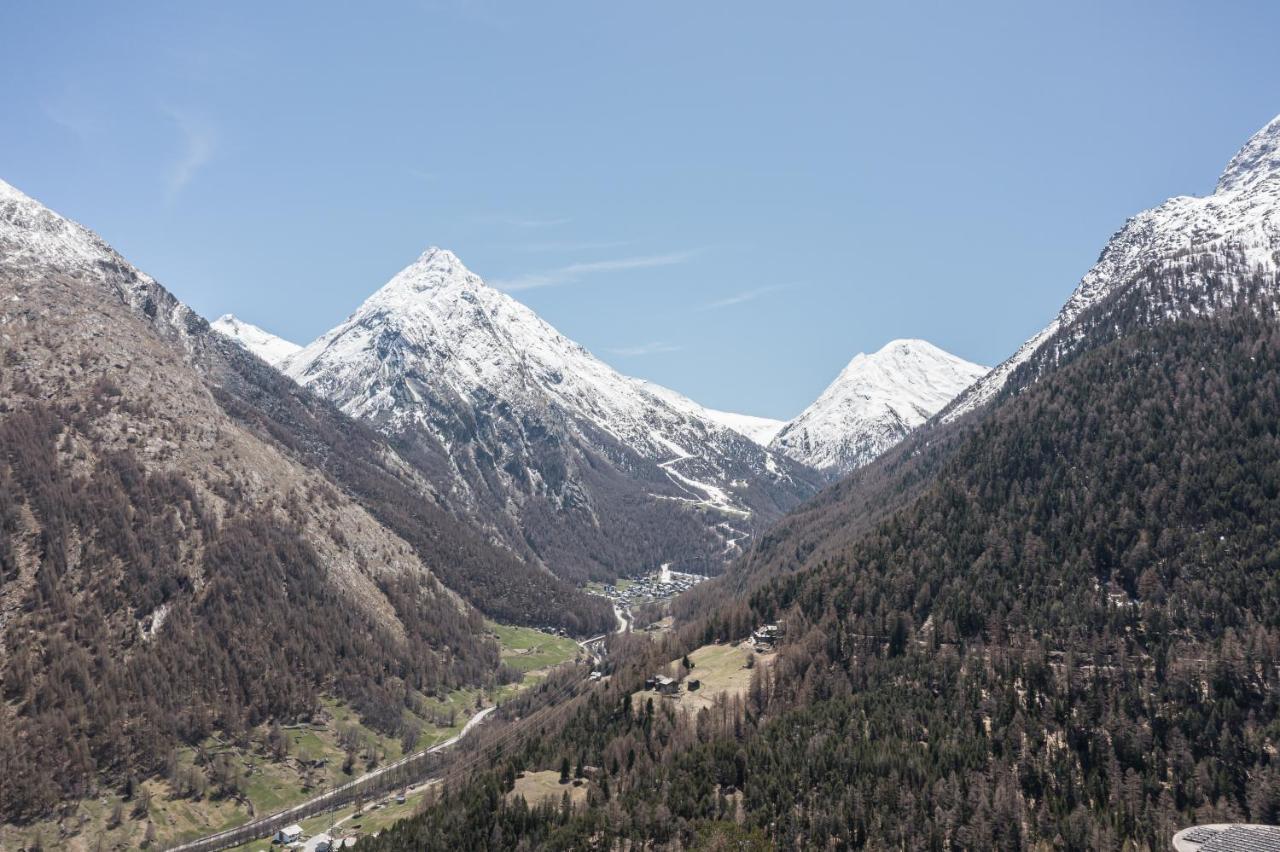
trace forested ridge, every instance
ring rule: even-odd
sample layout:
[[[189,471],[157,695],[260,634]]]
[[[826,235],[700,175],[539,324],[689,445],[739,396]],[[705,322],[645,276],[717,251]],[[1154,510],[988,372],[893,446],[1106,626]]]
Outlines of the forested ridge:
[[[0,422],[0,589],[21,589],[20,562],[35,565],[27,593],[7,600],[4,624],[3,698],[12,714],[0,730],[0,796],[5,820],[21,820],[41,815],[63,798],[90,795],[101,778],[118,785],[164,770],[176,744],[198,742],[215,731],[237,738],[267,720],[298,718],[316,709],[320,692],[345,698],[379,729],[395,731],[412,692],[436,693],[465,684],[490,682],[499,674],[499,656],[475,611],[464,609],[429,576],[416,580],[387,578],[382,589],[406,628],[399,637],[363,608],[352,606],[326,577],[326,567],[290,517],[300,505],[263,506],[244,501],[230,488],[221,518],[210,510],[189,482],[177,473],[148,473],[130,450],[114,451],[79,469],[68,450],[108,409],[130,405],[103,384],[88,407],[30,406]]]
[[[936,476],[899,510],[799,570],[764,583],[746,602],[728,602],[681,632],[683,648],[740,636],[761,620],[782,619],[788,638],[768,676],[755,675],[748,697],[689,717],[662,703],[634,708],[626,699],[661,653],[626,666],[556,735],[532,741],[497,768],[370,844],[376,850],[488,846],[496,848],[604,848],[625,840],[675,848],[739,846],[964,849],[1163,849],[1180,825],[1218,820],[1280,821],[1280,773],[1276,764],[1280,607],[1280,329],[1268,311],[1246,310],[1141,328],[1072,355],[1031,387],[1008,394],[936,461]],[[602,768],[585,808],[529,807],[500,798],[517,770],[553,768],[565,761]]]
[[[919,428],[879,458],[830,487],[759,537],[732,571],[676,601],[676,613],[689,620],[753,589],[764,578],[815,565],[843,551],[877,524],[916,499],[933,484],[957,450],[984,420],[989,409],[984,408],[954,420],[941,416]],[[1049,337],[1034,355],[1014,371],[996,398],[997,405],[1096,348],[1105,346],[1128,334],[1166,324],[1171,317],[1245,313],[1276,317],[1280,283],[1275,274],[1259,270],[1244,276],[1239,271],[1248,265],[1238,253],[1217,245],[1212,249],[1186,250],[1172,262],[1153,262],[1139,269],[1134,277],[1076,317],[1072,324]]]

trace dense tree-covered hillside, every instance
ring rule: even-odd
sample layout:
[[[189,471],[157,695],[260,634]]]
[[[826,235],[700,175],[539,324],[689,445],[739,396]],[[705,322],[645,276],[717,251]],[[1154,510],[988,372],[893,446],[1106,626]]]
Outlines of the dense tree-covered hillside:
[[[1175,826],[1213,819],[1280,820],[1280,769],[1275,762],[1280,692],[1280,326],[1248,310],[1141,330],[1084,351],[1025,391],[1009,394],[952,446],[902,508],[798,570],[765,583],[746,603],[727,603],[683,634],[688,645],[737,635],[755,621],[778,618],[787,626],[786,644],[768,676],[756,675],[747,698],[690,716],[625,702],[644,666],[624,670],[556,736],[531,742],[502,769],[448,795],[444,803],[377,840],[372,849],[446,848],[460,837],[500,846],[603,847],[620,838],[685,848],[764,838],[780,847],[1165,849]],[[586,809],[529,808],[498,798],[515,768],[554,768],[563,759],[602,768]]]
[[[183,475],[148,473],[130,449],[105,453],[100,460],[77,470],[73,447],[86,436],[77,428],[128,404],[105,390],[80,412],[33,406],[0,422],[0,591],[5,592],[3,698],[14,715],[0,729],[0,815],[18,820],[42,814],[63,798],[89,796],[100,778],[119,783],[160,771],[177,742],[199,742],[215,730],[234,737],[269,719],[290,719],[312,712],[322,691],[348,699],[378,728],[396,732],[410,691],[433,692],[494,679],[499,663],[497,648],[485,639],[484,622],[429,577],[387,577],[381,589],[404,628],[397,636],[327,581],[324,563],[289,515],[302,512],[301,506],[262,507],[227,489],[223,516],[218,518]],[[24,563],[36,572],[25,595],[10,594],[21,586]]]

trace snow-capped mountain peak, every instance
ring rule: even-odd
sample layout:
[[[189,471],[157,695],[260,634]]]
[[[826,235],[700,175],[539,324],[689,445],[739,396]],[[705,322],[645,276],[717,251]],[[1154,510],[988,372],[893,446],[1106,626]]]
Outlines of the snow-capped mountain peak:
[[[404,306],[405,300],[411,300],[424,294],[432,294],[447,291],[454,292],[478,289],[485,286],[482,280],[467,268],[452,251],[433,246],[425,251],[411,264],[403,269],[365,301],[360,310],[372,307]]]
[[[1230,161],[1218,181],[1215,192],[1220,193],[1239,191],[1252,188],[1262,182],[1280,175],[1280,116],[1277,116],[1251,138]]]
[[[798,460],[822,470],[845,473],[868,463],[934,414],[986,372],[986,368],[958,358],[922,339],[893,340],[873,354],[858,353],[811,406],[782,429],[773,440],[772,446]]]
[[[441,457],[450,470],[449,503],[493,524],[516,549],[528,549],[553,567],[579,570],[593,562],[613,570],[659,559],[720,559],[733,550],[757,511],[768,520],[815,491],[820,478],[743,436],[692,402],[672,400],[673,393],[622,375],[507,294],[486,285],[451,252],[432,247],[368,298],[348,319],[286,360],[280,368],[298,382],[333,400],[343,410]],[[660,516],[671,529],[684,529],[664,545],[642,531],[656,527]]]
[[[454,391],[477,392],[512,401],[529,395],[543,396],[563,411],[573,412],[633,447],[654,444],[651,410],[666,403],[683,418],[702,417],[702,407],[673,405],[669,392],[619,374],[512,297],[485,284],[450,251],[432,247],[380,288],[347,320],[289,359],[283,368],[300,383],[336,380],[339,375],[373,368],[376,359],[381,379],[389,368],[412,371],[428,381],[445,380]],[[365,386],[343,380],[344,396],[363,397],[356,409],[365,417],[375,409],[400,418],[411,408],[400,399],[376,393],[377,379]],[[672,451],[660,440],[654,453],[665,458]],[[717,424],[703,422],[701,428],[717,428]]]
[[[225,314],[210,324],[213,329],[226,336],[271,365],[278,366],[303,347],[297,344],[274,335],[256,326],[239,319],[232,314]]]
[[[1020,367],[1034,360],[1052,363],[1074,347],[1082,336],[1081,326],[1109,300],[1132,295],[1147,304],[1141,311],[1154,319],[1206,313],[1238,303],[1253,288],[1250,282],[1269,281],[1266,287],[1273,290],[1280,263],[1280,116],[1253,135],[1224,168],[1213,193],[1204,197],[1176,196],[1131,218],[1109,241],[1096,262],[1055,317],[1045,328],[1024,343],[1016,352],[968,390],[943,415],[944,420],[952,421],[992,400]],[[1148,292],[1166,288],[1159,298]]]

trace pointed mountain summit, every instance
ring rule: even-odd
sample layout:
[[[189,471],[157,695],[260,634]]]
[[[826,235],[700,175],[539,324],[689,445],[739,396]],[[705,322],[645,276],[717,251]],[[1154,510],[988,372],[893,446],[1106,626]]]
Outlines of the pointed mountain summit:
[[[272,334],[256,326],[239,319],[232,314],[225,314],[210,324],[213,329],[231,339],[273,366],[278,366],[286,359],[300,350],[301,346]]]
[[[810,407],[780,430],[770,446],[816,469],[845,474],[871,461],[933,415],[986,372],[987,368],[965,361],[923,340],[894,340],[871,355],[859,353]]]
[[[285,373],[428,458],[435,458],[442,493],[456,510],[480,522],[513,550],[573,578],[608,577],[670,562],[682,568],[713,571],[738,551],[742,539],[816,491],[823,479],[716,420],[695,404],[673,402],[673,393],[620,374],[510,296],[486,285],[450,251],[432,247],[373,294],[348,319],[282,362]]]
[[[416,261],[403,269],[386,284],[367,299],[364,305],[377,304],[394,304],[398,299],[411,298],[416,294],[445,290],[474,290],[485,286],[480,277],[470,271],[452,251],[433,246],[422,253]]]
[[[1280,289],[1276,273],[1280,266],[1280,120],[1278,116],[1253,136],[1227,164],[1211,196],[1177,196],[1130,219],[1111,239],[1054,320],[959,398],[944,414],[944,420],[953,421],[992,400],[1007,384],[1023,388],[1087,343],[1095,343],[1134,327],[1184,316],[1204,314],[1275,298]]]

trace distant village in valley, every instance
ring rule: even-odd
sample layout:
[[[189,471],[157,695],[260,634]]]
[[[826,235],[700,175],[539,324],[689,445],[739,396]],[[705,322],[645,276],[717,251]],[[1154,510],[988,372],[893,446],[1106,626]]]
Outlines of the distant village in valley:
[[[701,575],[671,570],[668,563],[657,571],[639,578],[618,581],[615,585],[604,587],[602,594],[612,600],[616,605],[624,607],[668,599],[697,585],[709,578]]]
[[[634,623],[633,608],[655,604],[661,604],[707,580],[706,576],[672,570],[668,562],[658,570],[639,577],[620,579],[609,585],[594,585],[587,587],[589,592],[609,599],[612,603],[620,621],[630,627],[644,628],[648,625]]]

